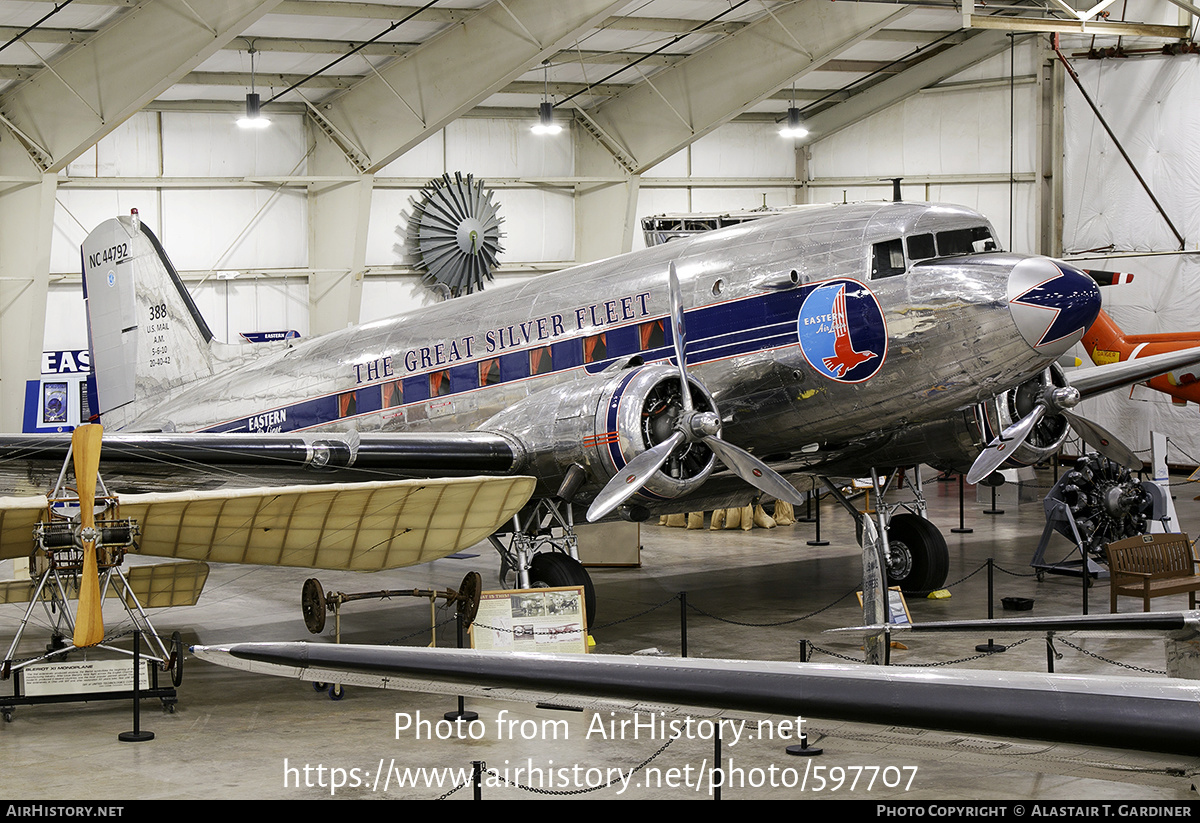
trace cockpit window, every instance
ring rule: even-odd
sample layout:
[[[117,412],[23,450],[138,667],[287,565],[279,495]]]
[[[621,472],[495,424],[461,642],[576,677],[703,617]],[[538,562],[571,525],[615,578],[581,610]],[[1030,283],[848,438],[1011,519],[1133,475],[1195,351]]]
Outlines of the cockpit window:
[[[908,257],[914,261],[928,259],[932,258],[936,256],[936,251],[933,234],[925,234],[911,236],[907,238]]]
[[[975,227],[938,232],[936,236],[938,255],[942,257],[956,255],[967,254],[997,250],[998,246],[986,226]]]
[[[873,247],[872,267],[871,276],[874,279],[884,278],[904,273],[906,269],[902,243],[900,237],[896,239],[875,243]]]

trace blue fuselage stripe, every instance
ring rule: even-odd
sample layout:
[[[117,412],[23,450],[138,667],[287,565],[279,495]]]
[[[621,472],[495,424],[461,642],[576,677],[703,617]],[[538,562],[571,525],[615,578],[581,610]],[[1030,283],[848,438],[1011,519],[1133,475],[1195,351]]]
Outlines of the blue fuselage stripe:
[[[485,385],[498,385],[542,374],[559,373],[581,367],[594,374],[621,358],[639,353],[647,362],[674,358],[669,320],[659,317],[604,329],[605,358],[585,363],[583,342],[587,335],[499,354],[478,356],[468,363],[348,388],[342,392],[301,400],[255,415],[229,421],[204,429],[213,432],[293,431],[313,428],[345,419],[479,390],[481,364],[498,361],[499,380]],[[697,308],[686,313],[689,332],[688,363],[692,365],[797,344],[796,317],[808,286]],[[642,349],[640,327],[649,323],[662,323],[661,344],[652,348]],[[617,451],[613,458],[619,467],[624,464]]]

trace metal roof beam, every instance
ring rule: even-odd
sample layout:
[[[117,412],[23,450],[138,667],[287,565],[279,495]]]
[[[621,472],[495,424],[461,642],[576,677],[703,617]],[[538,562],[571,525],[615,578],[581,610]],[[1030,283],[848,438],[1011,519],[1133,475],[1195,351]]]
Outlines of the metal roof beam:
[[[806,118],[805,123],[811,133],[805,142],[812,142],[828,136],[966,69],[979,62],[1003,51],[1008,47],[1008,36],[1002,32],[984,32],[976,35],[964,43],[943,51],[916,64],[902,73],[890,77],[851,97],[847,100]]]
[[[643,17],[631,16],[612,16],[603,21],[597,28],[633,31],[644,31],[668,33],[691,32],[698,24],[703,23],[701,19]],[[735,21],[717,21],[704,27],[700,32],[706,34],[732,34],[746,27],[747,23]]]
[[[871,3],[830,3],[825,0],[800,0],[796,3],[773,9],[772,13],[707,47],[679,64],[655,73],[633,88],[580,114],[589,120],[594,135],[633,172],[643,171],[834,58],[887,25],[903,18],[911,9]]]
[[[58,171],[268,12],[280,0],[209,0],[201,5],[165,0],[132,8],[88,40],[84,46],[68,50],[48,63],[44,70],[0,96],[0,110],[6,127],[17,137],[41,171]]]
[[[284,0],[274,11],[279,14],[385,20],[398,20],[418,10],[420,5],[399,6],[365,2],[332,2],[328,0]],[[695,19],[617,16],[613,15],[594,22],[594,27],[621,30],[675,33],[689,30],[703,20]],[[464,22],[477,12],[473,9],[456,9],[435,7],[420,12],[414,19],[425,23],[455,23]],[[717,22],[704,31],[711,33],[731,33],[740,29],[747,24],[739,22]]]
[[[375,172],[412,147],[563,48],[623,3],[618,0],[582,0],[566,4],[556,0],[506,0],[492,3],[461,24],[449,27],[406,55],[378,69],[346,93],[320,104],[322,118],[366,154],[365,172]]]
[[[970,14],[969,20],[971,28],[1029,32],[1051,32],[1092,35],[1137,36],[1161,38],[1171,40],[1186,39],[1190,36],[1188,27],[1129,22],[1085,21],[1074,20]]]
[[[77,44],[83,42],[98,31],[94,29],[67,29],[43,27],[38,27],[24,33],[22,39],[26,42],[60,44]],[[0,26],[0,41],[6,42],[25,31],[25,26]]]
[[[385,20],[397,21],[418,10],[421,6],[399,6],[365,2],[331,2],[327,0],[284,0],[275,8],[273,13],[306,16]],[[414,19],[423,22],[459,23],[466,20],[477,12],[473,9],[455,9],[434,7],[420,12]]]

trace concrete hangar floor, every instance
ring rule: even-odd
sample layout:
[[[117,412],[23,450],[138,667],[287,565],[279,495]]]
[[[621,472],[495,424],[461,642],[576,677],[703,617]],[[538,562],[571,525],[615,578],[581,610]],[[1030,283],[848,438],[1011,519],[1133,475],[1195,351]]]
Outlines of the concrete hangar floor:
[[[547,786],[552,792],[535,795],[524,787],[485,785],[483,798],[706,799],[715,746],[700,723],[658,755],[664,739],[600,734],[630,716],[544,710],[525,704],[470,700],[486,731],[479,740],[418,740],[412,727],[397,733],[397,714],[434,721],[456,707],[452,697],[347,688],[344,700],[334,701],[304,682],[248,674],[188,659],[175,713],[160,712],[158,701],[145,701],[141,727],[156,733],[151,743],[118,743],[117,734],[133,727],[129,704],[107,702],[18,707],[12,723],[0,723],[7,796],[35,799],[439,798],[457,785],[458,772],[478,760],[518,784]],[[593,569],[599,611],[593,633],[600,653],[629,654],[649,649],[679,654],[679,592],[687,591],[689,657],[797,660],[801,638],[815,643],[818,663],[861,659],[858,642],[821,630],[860,623],[861,564],[850,520],[827,501],[821,529],[830,546],[809,547],[814,527],[806,522],[769,531],[695,531],[643,525],[641,568]],[[818,758],[790,757],[782,741],[724,737],[724,766],[740,770],[742,784],[723,787],[722,799],[804,798],[889,800],[1195,800],[1200,753],[1194,758],[828,721],[804,718],[810,744],[825,749]],[[1082,592],[1077,578],[1049,575],[1039,582],[1028,565],[1044,524],[1040,498],[990,517],[967,489],[966,535],[949,532],[958,522],[957,483],[927,485],[931,517],[945,533],[950,549],[950,600],[909,600],[914,622],[986,617],[986,576],[979,569],[991,555],[997,564],[996,595],[1034,598],[1034,615],[1078,614]],[[152,614],[159,632],[181,631],[185,645],[261,640],[309,640],[298,603],[302,584],[311,571],[214,565],[199,605]],[[1036,637],[984,658],[973,650],[986,636],[921,636],[907,638],[908,651],[893,651],[893,664],[954,663],[965,668],[1046,671],[1046,643]],[[428,644],[429,601],[409,598],[350,604],[341,612],[344,642]],[[1072,645],[1059,641],[1056,672],[1148,677],[1165,667],[1161,643],[1091,637]],[[475,568],[493,588],[497,558],[486,542],[472,550],[477,556],[364,577],[318,572],[327,592],[394,588],[457,588],[465,573]],[[1200,509],[1189,483],[1174,488],[1184,531],[1200,529]],[[0,637],[7,646],[22,612],[17,606],[0,606]],[[823,790],[795,785],[809,763],[825,767]],[[421,785],[399,787],[395,770],[423,768]],[[1091,613],[1107,611],[1107,584],[1092,589]],[[31,655],[45,640],[45,632],[32,631],[17,656]],[[1160,609],[1187,608],[1182,597],[1158,599]],[[454,645],[450,623],[438,632],[438,645]],[[617,776],[654,757],[625,783]],[[611,780],[616,784],[581,794],[576,789]],[[1141,604],[1124,597],[1121,611],[1137,611]],[[557,734],[535,732],[526,740],[522,730],[557,728]],[[469,785],[449,799],[472,799]],[[1067,541],[1056,537],[1052,547],[1066,554]],[[375,779],[381,768],[392,774],[390,782]]]

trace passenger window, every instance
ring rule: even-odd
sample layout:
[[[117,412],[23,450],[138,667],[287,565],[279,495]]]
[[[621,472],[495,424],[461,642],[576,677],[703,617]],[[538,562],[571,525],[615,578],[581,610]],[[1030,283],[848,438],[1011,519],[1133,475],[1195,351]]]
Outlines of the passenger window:
[[[884,278],[904,273],[905,269],[905,263],[901,239],[895,239],[874,244],[871,277],[875,279]]]
[[[450,394],[450,387],[449,370],[443,370],[441,371],[433,372],[429,374],[430,398],[438,397]]]
[[[934,242],[934,238],[932,234],[926,234],[911,236],[907,238],[907,246],[909,259],[915,261],[929,259],[936,256],[936,250]]]
[[[599,362],[607,358],[607,342],[605,333],[584,337],[583,346],[584,363],[592,363]]]
[[[500,361],[498,357],[479,362],[479,384],[481,387],[499,384],[501,382],[500,369]]]
[[[553,371],[552,360],[552,350],[549,346],[536,349],[530,350],[529,354],[530,360],[530,374],[535,375],[549,373]]]

